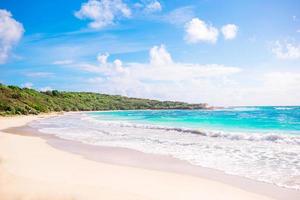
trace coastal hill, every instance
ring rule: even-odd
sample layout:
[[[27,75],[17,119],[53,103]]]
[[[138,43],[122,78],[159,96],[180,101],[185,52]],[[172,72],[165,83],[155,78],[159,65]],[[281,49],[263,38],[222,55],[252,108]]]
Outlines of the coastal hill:
[[[0,83],[0,115],[10,115],[21,114],[25,115],[51,112],[68,111],[90,111],[113,110],[123,110],[146,109],[207,109],[207,104],[190,104],[182,102],[150,100],[151,99],[132,98],[116,95],[111,95],[87,92],[67,92],[54,90],[43,92],[27,88],[22,88],[15,86],[7,86]]]

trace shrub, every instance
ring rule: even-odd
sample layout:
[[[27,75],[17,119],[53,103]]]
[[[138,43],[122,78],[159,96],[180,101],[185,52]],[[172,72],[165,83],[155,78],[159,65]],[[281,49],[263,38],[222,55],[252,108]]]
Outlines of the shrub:
[[[12,93],[12,98],[17,99],[21,98],[21,94],[19,93],[14,93],[13,95]]]
[[[52,96],[59,96],[60,93],[58,92],[60,91],[54,90],[52,92]]]

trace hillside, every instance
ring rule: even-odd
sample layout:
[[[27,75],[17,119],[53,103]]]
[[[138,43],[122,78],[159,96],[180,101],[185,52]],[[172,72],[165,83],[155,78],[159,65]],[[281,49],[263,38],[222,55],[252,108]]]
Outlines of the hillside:
[[[56,90],[44,92],[37,91],[33,89],[24,88],[20,88],[16,86],[7,86],[0,83],[0,115],[7,115],[24,114],[22,115],[43,113],[55,111],[89,111],[112,110],[122,110],[145,109],[205,109],[207,105],[205,104],[191,104],[180,102],[151,100],[147,99],[132,98],[116,95],[110,95],[86,92],[61,92]]]

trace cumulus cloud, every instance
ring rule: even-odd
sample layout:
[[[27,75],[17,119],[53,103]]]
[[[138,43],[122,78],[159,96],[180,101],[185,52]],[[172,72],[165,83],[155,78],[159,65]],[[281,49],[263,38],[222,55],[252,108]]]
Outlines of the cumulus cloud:
[[[99,61],[98,64],[80,63],[74,65],[70,65],[70,67],[76,67],[77,69],[92,73],[95,76],[86,80],[86,84],[90,84],[89,88],[105,93],[114,94],[119,94],[128,96],[163,99],[199,102],[213,102],[208,98],[216,97],[216,102],[219,93],[213,94],[215,92],[225,85],[229,89],[232,83],[226,78],[241,72],[240,68],[215,64],[209,64],[205,65],[192,63],[182,63],[174,61],[164,45],[158,45],[153,47],[149,51],[149,63],[124,63],[120,60],[109,61],[109,57],[106,58],[106,62]]]
[[[145,11],[150,13],[160,11],[162,10],[162,7],[159,1],[155,0],[152,0],[151,2],[146,5],[145,10]]]
[[[173,62],[171,57],[170,53],[166,50],[164,45],[159,45],[161,46],[155,46],[150,49],[150,64],[155,65],[153,66],[162,65],[167,65],[172,63]]]
[[[117,59],[113,62],[114,64],[114,65],[118,67],[122,67],[122,61],[118,59]]]
[[[271,50],[277,58],[285,60],[290,60],[299,59],[300,57],[300,45],[295,45],[291,43],[285,42],[275,41],[272,46],[272,48]]]
[[[130,76],[126,78],[135,79],[140,81],[144,80],[153,81],[182,81],[196,79],[216,77],[227,76],[240,72],[240,68],[234,67],[215,64],[202,65],[198,64],[188,63],[182,63],[174,62],[170,54],[166,49],[164,45],[160,45],[152,47],[149,51],[149,63],[129,63],[123,64],[121,60],[117,59],[112,62],[107,61],[109,54],[104,54],[107,55],[105,62],[99,61],[98,65],[83,63],[72,65],[81,70],[100,74],[110,78],[117,76],[119,77],[123,75]]]
[[[185,40],[190,43],[206,42],[209,43],[216,43],[218,38],[219,33],[218,29],[214,27],[210,24],[208,24],[198,18],[193,18],[192,20],[185,24],[185,31],[186,35],[185,36]]]
[[[9,56],[9,54],[14,45],[18,43],[22,36],[24,32],[24,30],[23,25],[14,19],[9,11],[2,9],[0,9],[0,64],[2,64],[6,62]]]
[[[110,25],[114,24],[116,19],[121,19],[119,18],[125,17],[127,18],[131,16],[131,11],[129,7],[121,0],[88,0],[88,2],[83,3],[79,11],[75,12],[75,16],[80,19],[87,19],[93,21],[89,23],[89,27],[96,29],[100,29],[109,25]]]
[[[235,38],[237,34],[238,30],[238,26],[237,26],[234,24],[226,24],[228,25],[224,25],[221,29],[221,31],[223,35],[226,40],[230,40]]]
[[[121,60],[117,59],[112,62],[110,62],[108,61],[109,55],[108,53],[99,53],[97,56],[97,58],[98,64],[94,65],[95,64],[84,63],[80,63],[74,64],[73,63],[72,68],[73,66],[81,70],[89,72],[101,74],[109,77],[111,76],[123,74],[127,73],[127,69],[126,68],[125,69]]]
[[[97,58],[98,62],[102,64],[106,64],[107,63],[107,59],[109,56],[109,54],[107,53],[103,53],[105,54],[98,54]]]
[[[282,105],[283,103],[287,105],[294,105],[299,104],[300,94],[300,73],[296,71],[292,72],[282,71],[259,71],[259,69],[253,71],[248,69],[241,70],[239,67],[216,64],[183,63],[175,61],[171,54],[164,45],[157,45],[149,49],[149,62],[143,63],[134,63],[122,62],[120,59],[110,60],[109,54],[106,58],[105,62],[99,61],[95,64],[85,63],[81,63],[73,64],[68,66],[79,70],[90,73],[91,77],[82,82],[89,90],[104,93],[165,100],[175,100],[199,103],[204,102],[214,105]]]

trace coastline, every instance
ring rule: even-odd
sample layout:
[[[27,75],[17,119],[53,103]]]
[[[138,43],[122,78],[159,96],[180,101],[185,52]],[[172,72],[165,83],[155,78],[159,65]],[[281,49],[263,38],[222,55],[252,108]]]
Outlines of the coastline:
[[[252,185],[249,190],[249,184],[236,177],[227,175],[220,179],[221,174],[208,169],[192,166],[183,161],[165,156],[151,155],[123,148],[107,147],[95,147],[76,142],[54,138],[36,137],[25,135],[5,133],[1,130],[13,127],[22,126],[31,121],[44,116],[26,116],[20,117],[0,118],[0,178],[0,183],[7,187],[0,189],[0,195],[8,199],[22,198],[27,199],[48,199],[96,199],[100,197],[107,199],[199,199],[199,197],[207,199],[299,199],[298,192],[285,193],[289,191],[275,186],[269,187],[270,191],[262,184],[253,181]],[[133,162],[128,160],[133,156],[139,158]],[[54,194],[50,192],[57,190],[61,192]],[[270,194],[275,193],[276,198]],[[263,191],[257,193],[259,189]],[[186,171],[191,173],[182,173]]]

